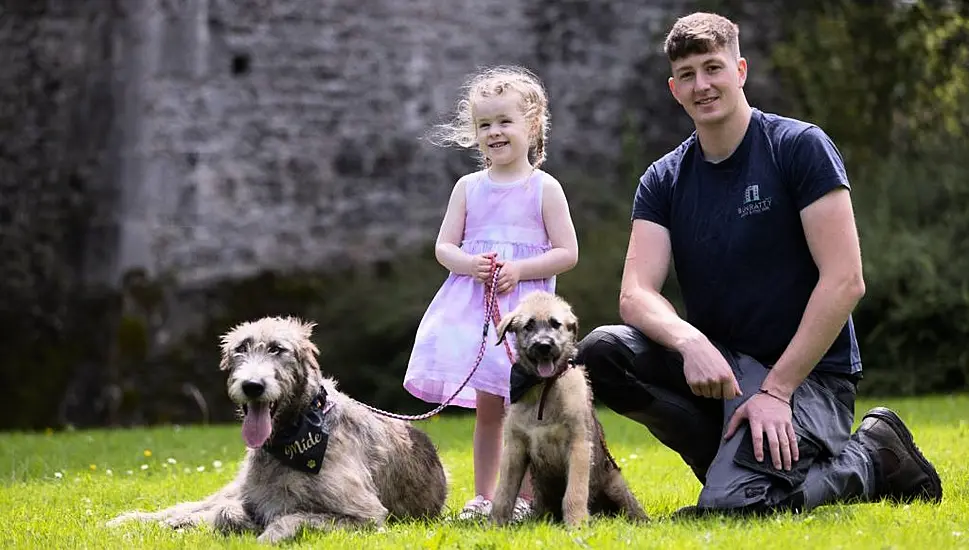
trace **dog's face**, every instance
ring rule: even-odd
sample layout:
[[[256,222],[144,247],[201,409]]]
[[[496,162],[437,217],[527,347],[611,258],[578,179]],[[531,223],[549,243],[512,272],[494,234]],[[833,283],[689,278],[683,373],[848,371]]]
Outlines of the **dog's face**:
[[[514,310],[505,316],[498,328],[498,343],[502,342],[509,330],[515,334],[518,364],[529,373],[544,378],[555,376],[565,368],[575,351],[578,327],[578,321],[570,305],[560,297],[544,291],[537,291],[527,295]]]
[[[227,371],[227,392],[230,399],[245,411],[242,430],[244,439],[250,448],[258,448],[270,437],[275,418],[294,413],[313,398],[320,387],[321,377],[317,360],[318,349],[310,339],[314,325],[292,318],[266,317],[253,322],[242,323],[221,337],[221,369]]]

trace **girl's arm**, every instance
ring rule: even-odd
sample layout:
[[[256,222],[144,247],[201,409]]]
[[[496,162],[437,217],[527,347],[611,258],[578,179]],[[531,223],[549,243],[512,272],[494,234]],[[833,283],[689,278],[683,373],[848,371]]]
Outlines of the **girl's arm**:
[[[578,258],[578,243],[568,203],[562,186],[553,176],[543,177],[542,215],[552,248],[542,255],[512,262],[518,275],[518,280],[541,279],[548,278],[570,270],[576,265]],[[499,283],[499,291],[503,290]]]
[[[463,239],[466,214],[465,178],[460,178],[453,188],[435,246],[435,257],[440,264],[451,272],[460,275],[471,275],[473,267],[473,257],[460,249],[460,245]]]

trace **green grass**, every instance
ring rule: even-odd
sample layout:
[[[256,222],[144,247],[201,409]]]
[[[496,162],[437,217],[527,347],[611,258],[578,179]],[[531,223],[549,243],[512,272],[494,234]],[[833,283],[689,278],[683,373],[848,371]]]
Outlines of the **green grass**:
[[[401,548],[762,548],[772,550],[791,548],[969,548],[969,396],[880,400],[898,411],[911,427],[924,453],[935,463],[943,480],[945,495],[942,505],[918,504],[895,506],[884,503],[823,507],[802,516],[785,515],[768,519],[737,520],[717,519],[674,522],[665,517],[677,508],[695,502],[700,486],[676,454],[660,445],[644,428],[604,410],[601,415],[609,443],[633,489],[655,521],[646,526],[634,526],[618,520],[596,520],[576,530],[538,523],[504,529],[439,522],[391,524],[378,531],[309,533],[287,547]],[[0,435],[0,548],[241,548],[258,546],[253,535],[224,538],[205,528],[175,532],[154,525],[132,524],[113,530],[103,526],[105,521],[128,509],[155,509],[181,501],[201,498],[225,484],[237,469],[243,446],[238,426],[220,426]],[[439,446],[452,483],[448,503],[450,515],[472,496],[471,417],[449,417],[420,423]],[[858,404],[859,414],[876,403],[865,401]]]

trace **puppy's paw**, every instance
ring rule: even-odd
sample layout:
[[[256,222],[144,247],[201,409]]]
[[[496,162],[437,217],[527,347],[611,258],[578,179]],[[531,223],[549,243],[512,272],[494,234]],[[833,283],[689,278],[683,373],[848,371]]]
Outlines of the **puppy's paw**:
[[[496,504],[493,508],[488,520],[494,525],[499,527],[508,525],[511,523],[512,515],[512,508],[509,506],[500,506]]]
[[[563,515],[563,520],[566,525],[570,527],[577,527],[588,521],[589,517],[587,506],[583,503],[580,505],[568,505],[564,506]]]

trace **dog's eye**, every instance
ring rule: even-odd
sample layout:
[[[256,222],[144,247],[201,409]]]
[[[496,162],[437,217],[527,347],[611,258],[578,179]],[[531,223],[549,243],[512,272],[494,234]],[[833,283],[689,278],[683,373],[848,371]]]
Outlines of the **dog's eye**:
[[[274,343],[270,343],[267,347],[267,353],[274,355],[278,354],[284,351],[282,347]]]
[[[524,331],[530,331],[534,329],[535,322],[534,319],[529,319],[525,324],[523,328]]]
[[[246,352],[247,348],[247,344],[246,343],[242,343],[238,345],[233,349],[234,353],[238,354],[242,354]]]
[[[560,328],[561,324],[558,320],[554,318],[550,318],[549,320],[549,324],[551,328],[556,330]]]

